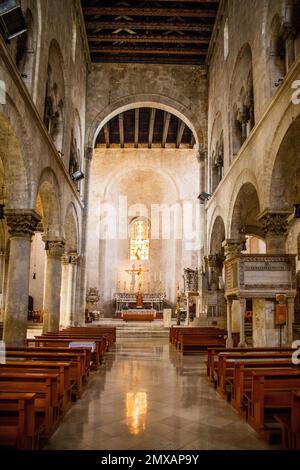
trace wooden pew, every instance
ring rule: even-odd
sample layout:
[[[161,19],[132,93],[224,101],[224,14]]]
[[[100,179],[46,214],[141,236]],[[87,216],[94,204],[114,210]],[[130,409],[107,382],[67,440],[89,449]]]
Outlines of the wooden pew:
[[[187,354],[196,353],[206,351],[210,347],[220,347],[225,346],[226,342],[226,335],[212,332],[208,333],[204,332],[198,333],[183,332],[179,334],[177,341],[177,347],[184,355]]]
[[[43,347],[59,348],[60,347],[69,347],[70,343],[75,341],[75,339],[71,337],[62,338],[58,337],[57,338],[53,337],[41,337],[37,337],[34,339],[27,339],[26,342],[27,348],[33,345],[38,348]],[[106,348],[105,341],[102,339],[98,340],[93,338],[93,341],[88,341],[89,342],[94,342],[96,346],[96,352],[91,352],[92,364],[92,368],[96,370],[101,364],[104,353],[104,348]],[[76,342],[80,343],[87,342],[86,338],[76,338]],[[84,349],[90,349],[88,348],[81,348]]]
[[[274,416],[288,411],[291,407],[293,392],[300,391],[300,370],[279,370],[260,371],[252,372],[252,385],[251,392],[246,392],[245,396],[248,401],[248,422],[259,434],[270,442],[272,438],[275,434],[279,435],[280,430],[276,425],[276,420]]]
[[[218,357],[217,386],[217,389],[221,396],[226,397],[226,380],[233,377],[235,363],[239,362],[256,360],[259,361],[263,361],[270,360],[268,361],[290,360],[291,362],[292,352],[246,352],[230,353],[226,352],[224,353],[220,353]]]
[[[43,426],[39,425],[36,419],[36,413],[35,406],[36,394],[32,393],[8,393],[0,392],[0,447],[9,448],[14,448],[17,450],[35,450],[39,448],[39,438],[43,431]]]
[[[0,370],[0,392],[9,392],[36,393],[34,404],[36,411],[43,419],[44,429],[43,436],[49,438],[56,428],[58,424],[59,393],[58,380],[58,374],[48,373],[6,372]]]
[[[300,391],[292,392],[292,399],[290,411],[288,413],[279,415],[275,415],[275,418],[279,423],[281,427],[282,438],[282,442],[284,447],[289,450],[300,450]]]
[[[29,373],[34,372],[44,373],[51,372],[59,375],[59,416],[64,416],[71,406],[71,363],[38,361],[10,360],[9,358],[5,364],[0,364],[0,371],[13,372],[25,372]]]
[[[295,370],[300,367],[292,365],[291,360],[276,361],[276,359],[271,360],[253,361],[235,363],[234,367],[234,371],[232,383],[231,404],[236,408],[238,412],[242,414],[247,413],[248,410],[244,408],[244,401],[243,401],[245,393],[251,390],[252,382],[252,373],[258,371],[265,371],[278,369]]]
[[[113,336],[111,333],[107,332],[93,332],[95,333],[89,332],[71,332],[62,330],[62,331],[55,333],[50,333],[44,334],[40,337],[51,338],[85,338],[87,342],[88,341],[92,341],[94,339],[104,340],[106,343],[106,348],[104,348],[103,352],[108,351],[111,346],[113,343]]]
[[[273,353],[280,352],[291,352],[291,353],[295,350],[291,348],[267,347],[257,347],[253,348],[252,346],[248,348],[209,348],[207,354],[208,354],[207,359],[207,374],[209,381],[215,383],[216,381],[218,366],[218,355],[221,353],[244,353],[275,352]]]
[[[71,362],[70,376],[72,387],[72,394],[75,399],[82,397],[86,374],[86,350],[81,350],[74,352],[74,350],[67,349],[66,352],[58,352],[52,348],[48,348],[46,352],[43,348],[19,348],[15,350],[9,347],[6,352],[6,356],[8,360],[12,359],[37,361],[66,362]]]
[[[71,327],[63,329],[62,331],[70,332],[89,333],[93,334],[96,333],[96,334],[107,333],[111,336],[114,343],[116,342],[116,327],[96,326],[91,326],[89,327]]]
[[[202,334],[200,333],[207,334],[214,333],[227,335],[227,331],[224,329],[222,329],[214,327],[194,327],[176,326],[172,326],[170,329],[170,333],[169,337],[171,344],[172,344],[177,347],[179,336],[184,333],[189,334]]]

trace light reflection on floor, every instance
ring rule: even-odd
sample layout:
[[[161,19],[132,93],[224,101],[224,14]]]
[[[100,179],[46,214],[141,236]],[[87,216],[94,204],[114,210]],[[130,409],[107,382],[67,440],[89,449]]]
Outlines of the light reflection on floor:
[[[99,371],[91,374],[88,386],[82,398],[73,406],[48,444],[46,449],[71,449],[116,450],[135,449],[171,450],[184,449],[193,450],[240,449],[270,449],[268,445],[257,437],[256,433],[239,417],[230,404],[220,398],[214,389],[208,385],[206,374],[205,358],[200,356],[181,356],[169,345],[167,340],[123,339],[107,354],[105,363]]]

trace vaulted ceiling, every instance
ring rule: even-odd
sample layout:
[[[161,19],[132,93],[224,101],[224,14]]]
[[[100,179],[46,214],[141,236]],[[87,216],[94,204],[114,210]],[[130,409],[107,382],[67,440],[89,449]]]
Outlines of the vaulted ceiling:
[[[194,137],[188,126],[176,116],[170,113],[159,109],[149,108],[136,108],[119,114],[110,120],[101,130],[96,140],[96,148],[103,148],[193,148],[195,143]]]
[[[81,0],[92,60],[92,62],[125,62],[148,63],[197,64],[201,65],[205,62],[220,0],[184,0],[178,1],[164,0]]]

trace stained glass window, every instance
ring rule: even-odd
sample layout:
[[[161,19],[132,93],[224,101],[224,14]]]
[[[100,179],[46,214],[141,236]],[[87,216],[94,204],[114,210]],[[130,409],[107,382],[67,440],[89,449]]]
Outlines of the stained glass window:
[[[130,260],[149,260],[149,247],[150,243],[149,236],[150,229],[149,222],[145,220],[141,219],[137,219],[131,224],[130,241]]]

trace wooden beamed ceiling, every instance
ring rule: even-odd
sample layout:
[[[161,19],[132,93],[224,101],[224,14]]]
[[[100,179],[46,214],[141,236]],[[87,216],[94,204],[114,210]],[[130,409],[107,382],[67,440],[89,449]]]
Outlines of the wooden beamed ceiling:
[[[101,130],[96,140],[96,148],[183,148],[188,149],[194,147],[195,140],[191,130],[184,122],[174,115],[159,109],[149,108],[137,108],[122,113],[111,119]]]
[[[124,62],[147,63],[204,64],[206,59],[208,49],[219,5],[219,0],[140,0],[81,0],[92,60],[92,62]]]

